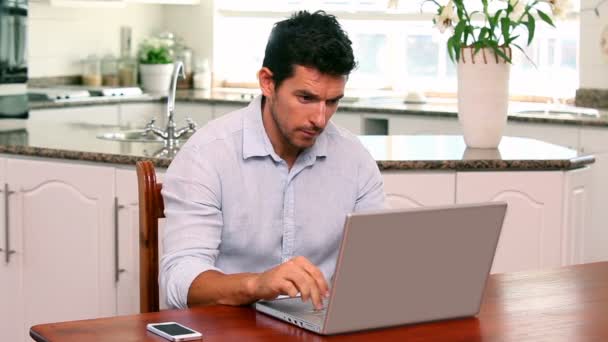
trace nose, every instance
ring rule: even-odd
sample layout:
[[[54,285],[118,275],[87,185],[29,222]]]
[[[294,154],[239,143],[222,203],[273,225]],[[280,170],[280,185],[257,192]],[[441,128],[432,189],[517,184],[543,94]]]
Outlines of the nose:
[[[310,119],[314,126],[318,128],[324,128],[326,124],[326,115],[327,107],[324,101],[320,101],[319,103],[319,107],[315,111]]]

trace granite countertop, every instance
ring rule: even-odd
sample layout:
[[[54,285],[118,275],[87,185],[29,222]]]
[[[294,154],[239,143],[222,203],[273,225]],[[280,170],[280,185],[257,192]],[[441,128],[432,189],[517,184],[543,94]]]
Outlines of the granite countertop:
[[[434,99],[427,103],[422,104],[416,103],[405,103],[399,98],[383,96],[369,96],[357,98],[346,98],[340,103],[339,112],[417,115],[440,117],[457,117],[457,105],[455,99]],[[561,106],[538,103],[530,103],[512,102],[510,108],[509,121],[532,122],[584,126],[608,127],[608,110],[599,110],[597,118],[581,114],[556,114],[544,113],[548,108],[554,111],[577,111],[586,112],[587,109],[571,106]],[[211,104],[219,103],[245,106],[259,90],[248,90],[244,93],[239,91],[219,90],[214,92],[199,90],[177,90],[176,101]],[[56,108],[124,103],[166,102],[166,96],[148,94],[129,98],[119,98],[89,99],[70,102],[30,101],[30,109]],[[522,110],[536,110],[538,113],[521,113]]]
[[[467,149],[461,136],[361,136],[360,139],[376,160],[381,170],[541,170],[575,169],[594,162],[594,156],[580,154],[576,151],[555,145],[532,139],[509,137],[504,137],[498,149]],[[102,133],[119,131],[120,127],[115,126],[75,123],[45,123],[22,120],[24,127],[8,131],[0,132],[0,153],[18,155],[132,165],[141,160],[152,160],[157,167],[168,167],[176,151],[163,149],[163,143],[153,142],[123,142],[98,139],[96,136]]]

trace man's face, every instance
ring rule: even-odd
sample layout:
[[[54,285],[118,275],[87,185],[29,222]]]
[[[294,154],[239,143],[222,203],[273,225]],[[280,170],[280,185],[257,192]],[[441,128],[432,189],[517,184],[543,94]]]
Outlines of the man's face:
[[[278,139],[284,148],[300,150],[310,147],[315,143],[316,139],[326,126],[328,122],[337,109],[338,103],[343,96],[347,77],[322,74],[317,69],[296,65],[293,76],[284,80],[277,89],[273,85],[270,91],[264,91],[274,126],[269,134],[272,140]]]

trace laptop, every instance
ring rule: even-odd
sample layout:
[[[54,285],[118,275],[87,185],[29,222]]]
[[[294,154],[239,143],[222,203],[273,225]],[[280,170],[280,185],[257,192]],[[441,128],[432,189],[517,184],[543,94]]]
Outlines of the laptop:
[[[442,207],[392,210],[349,214],[346,218],[344,231],[329,297],[326,301],[323,310],[314,310],[310,301],[302,302],[300,298],[283,298],[267,301],[260,301],[255,304],[256,310],[319,334],[326,335],[416,323],[473,316],[479,312],[487,278],[491,268],[508,204],[501,202],[492,203],[456,205]]]

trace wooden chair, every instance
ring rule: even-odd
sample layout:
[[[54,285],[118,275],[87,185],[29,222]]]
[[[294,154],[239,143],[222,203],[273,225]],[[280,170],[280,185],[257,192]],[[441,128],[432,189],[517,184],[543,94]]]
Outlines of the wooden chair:
[[[138,183],[139,205],[139,243],[140,265],[140,313],[155,312],[159,311],[159,302],[158,265],[159,261],[158,252],[158,220],[164,217],[164,202],[161,195],[162,183],[157,183],[156,176],[153,162],[148,161],[139,161],[136,165]]]

